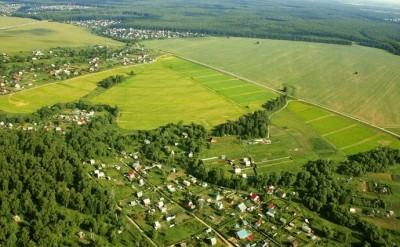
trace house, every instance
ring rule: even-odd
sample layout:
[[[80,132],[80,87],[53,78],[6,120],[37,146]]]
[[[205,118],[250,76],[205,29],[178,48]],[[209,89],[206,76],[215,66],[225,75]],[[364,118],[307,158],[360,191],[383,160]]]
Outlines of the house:
[[[144,185],[144,180],[142,179],[139,180],[139,185],[142,186]]]
[[[216,198],[214,199],[218,201],[223,199],[225,197],[218,192],[216,192],[213,194],[213,198]]]
[[[140,163],[138,162],[136,162],[132,164],[132,168],[136,171],[140,171],[141,169]]]
[[[94,172],[96,177],[100,179],[105,178],[105,173],[99,170],[95,170]]]
[[[252,192],[251,194],[250,192],[250,200],[252,200],[254,202],[258,202],[260,199],[260,197],[256,194]]]
[[[182,137],[184,138],[188,138],[188,133],[184,132],[182,132]]]
[[[250,240],[252,240],[254,237],[251,232],[249,232],[245,229],[243,229],[237,232],[236,233],[237,238],[240,239],[246,239],[246,238]]]
[[[217,243],[217,239],[214,237],[209,237],[208,239],[207,237],[207,242],[212,246],[216,245]]]
[[[298,247],[298,241],[296,239],[292,241],[291,246],[294,247]]]
[[[237,206],[241,213],[242,213],[246,212],[247,208],[245,204],[243,203],[242,203]]]
[[[350,208],[350,212],[352,213],[356,213],[356,209],[354,208]]]
[[[281,217],[279,220],[281,221],[279,222],[282,222],[285,226],[287,222],[287,220],[286,219]]]
[[[154,224],[154,229],[157,230],[161,228],[161,225],[157,220]]]
[[[136,194],[138,198],[141,198],[143,196],[143,192],[141,190],[140,192],[136,192],[138,193]]]
[[[21,220],[21,219],[18,215],[14,215],[16,216],[13,216],[13,220],[16,222],[20,222]]]
[[[143,199],[143,203],[145,206],[149,206],[151,202],[149,198],[145,198],[147,199]]]
[[[224,208],[223,203],[220,201],[216,201],[215,206],[216,209],[221,210]]]
[[[312,230],[308,225],[304,223],[302,227],[302,231],[308,234],[309,234],[313,231]]]
[[[174,220],[176,216],[169,216],[167,217],[166,218],[167,223],[168,222]]]
[[[235,166],[234,169],[234,173],[236,174],[240,174],[241,172],[241,168],[237,166]]]
[[[251,160],[250,162],[249,158],[245,157],[244,159],[243,157],[243,162],[245,166],[251,166]]]
[[[95,160],[93,159],[91,159],[90,162],[91,165],[94,165],[95,164]]]
[[[189,158],[193,158],[193,152],[190,152],[188,155]]]
[[[187,186],[187,187],[191,185],[191,183],[189,181],[185,180],[184,179],[182,183],[186,186]]]
[[[273,208],[272,208],[268,210],[267,213],[268,216],[273,217],[275,216],[276,210]]]
[[[136,175],[134,171],[132,170],[130,170],[127,175],[129,176],[127,177],[131,179],[135,178]]]
[[[149,144],[151,143],[150,140],[146,139],[144,140],[144,144],[148,145]]]
[[[195,203],[194,205],[192,201],[189,201],[187,205],[189,209],[194,210],[196,207]]]
[[[265,187],[265,192],[270,195],[272,195],[274,192],[275,187],[271,185],[272,186],[269,186]]]
[[[175,187],[174,187],[171,185],[167,185],[167,188],[170,193],[171,191],[171,193],[176,191]]]
[[[273,203],[269,203],[268,205],[268,209],[275,209],[275,204]]]
[[[164,207],[164,202],[163,201],[159,201],[157,205],[158,208],[160,209]]]
[[[77,233],[78,237],[81,239],[85,238],[85,233],[81,231]]]
[[[282,191],[280,191],[277,193],[280,198],[285,198],[286,196],[286,192],[285,192],[281,190]]]

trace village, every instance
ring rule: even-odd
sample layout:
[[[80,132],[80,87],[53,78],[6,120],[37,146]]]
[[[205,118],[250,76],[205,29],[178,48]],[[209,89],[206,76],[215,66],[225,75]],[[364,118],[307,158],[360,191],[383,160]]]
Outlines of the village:
[[[116,66],[124,66],[152,62],[154,58],[151,51],[141,48],[128,48],[113,51],[110,47],[102,46],[94,46],[86,49],[82,50],[80,55],[75,53],[75,57],[70,58],[71,51],[67,49],[52,49],[47,51],[35,50],[27,54],[23,57],[20,55],[10,55],[4,52],[0,56],[0,70],[2,73],[0,80],[0,96],[46,84],[50,82],[64,80],[89,73],[93,73]],[[82,63],[83,58],[86,62]]]
[[[249,192],[230,189],[216,186],[200,180],[177,167],[155,163],[143,163],[139,153],[128,154],[124,152],[118,156],[118,162],[109,162],[92,159],[85,162],[88,171],[95,180],[105,188],[113,191],[119,207],[135,224],[142,231],[148,234],[156,246],[192,246],[196,243],[208,246],[312,246],[317,244],[320,238],[313,232],[312,225],[304,215],[301,207],[291,199],[296,199],[296,192],[272,186],[267,186],[259,191]],[[241,161],[245,162],[249,160],[245,158]]]

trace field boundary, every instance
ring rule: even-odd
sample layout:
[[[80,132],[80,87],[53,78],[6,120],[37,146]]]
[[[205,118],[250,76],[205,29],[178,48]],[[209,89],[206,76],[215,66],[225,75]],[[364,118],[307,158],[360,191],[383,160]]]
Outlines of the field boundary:
[[[289,96],[292,98],[304,103],[312,105],[339,115],[353,120],[370,127],[377,129],[397,138],[400,138],[400,135],[390,131],[378,126],[365,121],[361,119],[355,117],[349,114],[337,111],[330,108],[321,104],[312,101],[301,99],[300,98],[293,96]],[[274,92],[280,95],[285,95],[280,91],[272,88],[262,84],[246,78],[240,76],[232,73],[200,62],[183,56],[179,55],[175,53],[163,50],[161,50],[162,52],[170,54],[177,57],[206,67],[220,72],[225,74],[247,82],[252,83],[269,90]]]

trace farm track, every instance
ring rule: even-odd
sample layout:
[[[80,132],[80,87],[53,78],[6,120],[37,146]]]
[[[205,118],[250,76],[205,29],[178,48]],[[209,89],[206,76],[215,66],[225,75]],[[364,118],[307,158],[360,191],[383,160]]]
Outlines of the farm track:
[[[302,99],[292,96],[290,97],[294,99],[328,111],[353,120],[365,125],[379,130],[397,138],[400,138],[400,135],[385,129],[379,126],[375,125],[363,120],[357,118],[349,114],[337,111],[325,106],[318,103],[307,100]],[[254,81],[235,74],[215,67],[210,65],[205,64],[195,60],[185,57],[179,55],[171,52],[166,51],[162,51],[164,52],[185,60],[198,64],[217,71],[222,73],[250,83],[252,83],[281,95],[283,95],[284,94],[280,91],[273,88]]]
[[[47,22],[49,21],[37,21],[35,22],[31,22],[17,25],[2,27],[0,27],[0,30],[4,30],[11,29],[23,26],[33,25],[42,23]]]
[[[345,130],[353,128],[359,125],[357,124],[353,124],[348,126],[347,126],[340,129],[335,130],[331,132],[323,134],[321,135],[324,137],[334,134],[338,133]]]
[[[316,118],[311,120],[305,121],[305,123],[309,123],[320,120],[333,116],[335,115],[333,114],[328,114],[328,115]]]

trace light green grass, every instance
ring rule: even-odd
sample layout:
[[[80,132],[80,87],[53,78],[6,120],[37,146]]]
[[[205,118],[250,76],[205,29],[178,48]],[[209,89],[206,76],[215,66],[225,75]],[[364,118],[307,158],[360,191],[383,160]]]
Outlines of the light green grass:
[[[297,89],[297,96],[328,106],[336,110],[350,114],[378,125],[387,126],[393,125],[398,126],[400,122],[400,114],[394,109],[400,109],[400,69],[400,57],[392,55],[384,51],[360,46],[347,46],[273,40],[238,38],[218,38],[211,37],[207,38],[158,40],[142,42],[146,47],[168,51],[226,70],[244,77],[278,89],[285,83],[294,85]],[[261,41],[257,46],[256,41]]]
[[[89,29],[87,29],[71,25],[52,22],[36,22],[31,19],[27,19],[7,17],[2,17],[0,20],[0,26],[4,26],[17,25],[25,23],[30,23],[29,25],[17,26],[12,28],[0,30],[0,52],[13,53],[21,51],[43,50],[58,47],[84,47],[94,45],[122,46],[122,43],[106,38],[91,34]]]
[[[400,141],[396,138],[381,131],[370,127],[353,120],[346,118],[325,110],[300,102],[290,102],[288,106],[288,110],[302,120],[306,120],[304,124],[308,125],[324,138],[336,147],[346,154],[354,154],[360,152],[366,151],[381,145],[387,146],[388,145],[394,148],[400,148]]]
[[[3,96],[0,96],[0,110],[12,113],[30,113],[42,107],[52,105],[61,102],[65,102],[77,100],[90,92],[96,88],[96,84],[101,80],[111,75],[126,74],[132,70],[132,66],[99,72],[95,74],[91,74],[71,79],[61,82],[46,85]]]
[[[121,114],[118,122],[120,127],[127,129],[151,129],[172,122],[184,121],[186,123],[192,122],[204,125],[208,128],[224,122],[228,119],[235,119],[251,110],[244,107],[234,102],[229,94],[220,94],[212,90],[193,79],[186,73],[180,70],[201,70],[208,74],[215,73],[214,71],[178,58],[172,57],[160,58],[158,62],[135,68],[136,76],[116,86],[95,98],[91,101],[119,106],[121,110]],[[222,74],[202,78],[225,77],[229,79],[232,78]],[[239,103],[246,103],[254,101],[250,98]],[[270,93],[266,93],[271,96],[269,99],[275,96]],[[241,82],[244,87],[249,84]],[[261,107],[262,103],[257,106]]]
[[[30,19],[26,18],[20,18],[12,17],[0,16],[0,28],[3,29],[12,27],[18,25],[24,25],[31,24],[37,22],[37,20]]]

